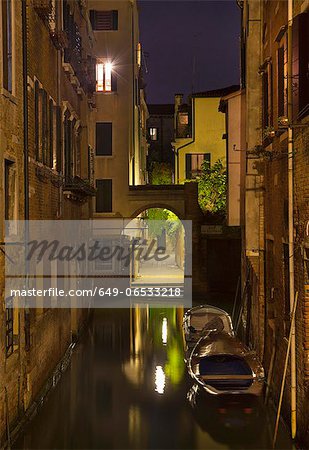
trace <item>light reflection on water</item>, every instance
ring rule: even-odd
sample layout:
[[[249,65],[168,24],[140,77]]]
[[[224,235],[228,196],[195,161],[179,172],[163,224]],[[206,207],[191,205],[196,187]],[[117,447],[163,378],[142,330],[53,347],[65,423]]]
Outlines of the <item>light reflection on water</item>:
[[[197,389],[187,375],[184,361],[183,338],[181,330],[183,309],[136,307],[129,310],[97,310],[91,323],[77,347],[70,366],[45,404],[18,441],[15,448],[38,448],[69,449],[78,448],[101,449],[239,449],[270,448],[270,435],[265,414],[261,414],[259,406],[246,401],[240,405],[232,399],[218,402]],[[280,433],[280,448],[291,448],[287,439]]]

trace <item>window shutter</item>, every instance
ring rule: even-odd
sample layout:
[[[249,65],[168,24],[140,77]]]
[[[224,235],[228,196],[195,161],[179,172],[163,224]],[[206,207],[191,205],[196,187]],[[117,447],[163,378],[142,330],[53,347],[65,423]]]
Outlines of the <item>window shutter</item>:
[[[262,78],[262,84],[263,104],[263,128],[266,128],[268,125],[268,73],[266,72],[264,72]]]
[[[96,212],[112,212],[112,180],[110,179],[97,179],[96,182],[97,193],[96,194]]]
[[[7,0],[3,0],[2,3],[2,46],[3,56],[2,60],[3,68],[3,87],[8,90],[8,56],[8,5]]]
[[[68,119],[70,118],[66,115],[64,123],[65,143],[65,176],[66,178],[70,178],[72,174],[72,164],[71,166],[72,160],[72,121]]]
[[[118,30],[118,12],[117,10],[113,10],[112,13],[112,29],[114,30]]]
[[[273,125],[273,66],[271,62],[269,65],[268,63],[267,70],[268,92],[268,125],[271,126]]]
[[[293,21],[293,30],[292,34],[293,38],[293,65],[292,70],[293,82],[295,86],[293,90],[293,119],[299,119],[308,115],[309,111],[309,42],[308,44],[309,36],[309,13],[305,12],[296,16]]]
[[[308,10],[306,13],[302,13],[299,18],[300,23],[299,26],[299,42],[300,46],[299,51],[299,107],[298,118],[306,117],[309,113],[309,15]]]
[[[54,144],[54,107],[53,102],[50,98],[49,105],[49,152],[48,163],[49,167],[53,167]]]
[[[107,123],[99,122],[101,123],[96,123],[96,155],[101,156],[105,156],[112,155],[112,123]]]
[[[94,10],[90,10],[90,20],[93,30],[97,29],[96,28],[96,11]]]
[[[61,108],[58,106],[56,106],[56,157],[56,164],[57,170],[58,172],[62,172],[62,150],[61,129]]]
[[[35,146],[36,160],[40,160],[39,143],[39,85],[38,81],[35,81],[35,90],[34,88],[35,94]]]
[[[111,78],[111,88],[112,92],[117,92],[117,76],[114,71],[113,73],[112,71]]]
[[[192,167],[191,169],[192,164],[190,163],[192,163],[191,156],[193,155],[189,154],[186,154],[186,177],[187,179],[191,179],[192,177],[192,172],[191,174]]]
[[[47,116],[47,94],[45,90],[41,88],[40,92],[42,100],[42,154],[43,164],[47,164],[47,147],[48,143],[47,136],[48,127]]]
[[[118,10],[106,11],[91,10],[90,13],[90,19],[92,26],[93,30],[98,31],[108,31],[117,30],[118,28]]]
[[[284,47],[280,47],[278,50],[277,56],[278,74],[278,84],[277,88],[278,106],[278,117],[284,116]]]

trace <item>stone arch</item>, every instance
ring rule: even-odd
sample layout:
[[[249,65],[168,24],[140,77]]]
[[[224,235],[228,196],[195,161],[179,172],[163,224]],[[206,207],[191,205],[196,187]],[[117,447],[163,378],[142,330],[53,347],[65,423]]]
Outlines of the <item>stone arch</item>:
[[[152,203],[148,203],[143,205],[138,208],[131,214],[130,218],[133,219],[135,218],[144,211],[154,208],[159,208],[166,209],[174,213],[180,220],[184,220],[185,219],[184,214],[176,209],[173,205],[169,205],[168,203],[161,203],[156,202]]]

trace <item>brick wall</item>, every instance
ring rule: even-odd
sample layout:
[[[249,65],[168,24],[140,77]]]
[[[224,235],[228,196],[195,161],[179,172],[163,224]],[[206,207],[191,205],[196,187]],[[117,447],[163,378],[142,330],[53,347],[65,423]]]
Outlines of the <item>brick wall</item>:
[[[271,389],[273,397],[276,403],[279,397],[287,348],[290,324],[289,283],[288,219],[288,150],[287,131],[280,129],[278,123],[278,76],[277,53],[278,47],[284,45],[286,36],[278,38],[280,28],[287,24],[287,2],[264,2],[263,22],[264,38],[262,63],[268,61],[264,69],[272,73],[272,83],[268,98],[270,103],[272,124],[276,135],[269,140],[264,140],[264,151],[269,152],[265,158],[265,283],[266,303],[265,344],[264,363],[267,371],[269,367],[272,353],[275,348],[274,369],[271,382]],[[305,293],[305,287],[308,280],[304,262],[305,246],[305,229],[309,216],[309,187],[308,183],[309,141],[308,118],[302,122],[298,121],[293,132],[294,200],[294,236],[295,292],[299,293],[296,317],[297,412],[298,422],[298,435],[300,440],[308,444],[309,440],[308,401],[308,366],[306,362],[308,358],[307,343],[308,329],[307,318],[308,314]],[[287,375],[283,406],[283,413],[288,423],[290,419],[290,366]]]
[[[82,171],[84,175],[88,173],[88,140],[92,135],[90,116],[86,94],[77,91],[62,68],[62,51],[56,49],[51,39],[47,24],[40,18],[31,1],[27,0],[28,71],[29,175],[30,219],[73,219],[77,220],[89,218],[91,199],[69,199],[63,195],[62,189],[51,181],[58,175],[55,169],[44,167],[49,176],[41,178],[37,174],[37,168],[43,168],[43,164],[36,161],[35,148],[35,118],[34,81],[38,80],[47,93],[59,106],[63,107],[64,102],[68,102],[81,122],[83,136],[82,159],[83,164]],[[13,353],[7,357],[5,351],[5,310],[1,306],[0,311],[1,332],[0,337],[0,446],[7,438],[7,421],[12,429],[35,398],[56,365],[64,354],[71,341],[72,332],[75,336],[85,321],[87,310],[72,311],[65,309],[30,310],[30,350],[25,349],[25,310],[14,311],[14,323],[19,325],[14,332],[15,345]],[[23,134],[23,95],[21,2],[12,2],[14,6],[14,30],[15,91],[13,95],[9,95],[0,87],[0,174],[4,172],[4,158],[9,158],[16,164],[17,174],[17,192],[16,201],[17,218],[24,219]],[[91,48],[84,17],[87,11],[81,11],[77,1],[69,0],[75,21],[79,24],[86,53],[91,55]],[[3,302],[4,278],[4,255],[0,252],[0,282],[1,302]],[[3,224],[4,214],[1,209],[0,235],[1,243],[4,239]],[[0,187],[0,204],[4,199],[3,186],[1,182]],[[60,58],[60,71],[56,70],[58,58]]]

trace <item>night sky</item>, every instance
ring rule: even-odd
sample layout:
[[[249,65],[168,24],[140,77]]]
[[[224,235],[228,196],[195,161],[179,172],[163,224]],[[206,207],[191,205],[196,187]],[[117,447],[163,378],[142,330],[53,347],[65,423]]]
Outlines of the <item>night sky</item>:
[[[192,92],[192,80],[194,92],[218,88],[239,83],[239,47],[240,25],[240,11],[235,0],[219,1],[205,1],[139,0],[140,16],[140,38],[146,57],[148,72],[145,76],[147,99],[147,103],[173,103],[174,93],[182,93],[186,95]],[[193,63],[195,59],[195,76],[193,76]]]

